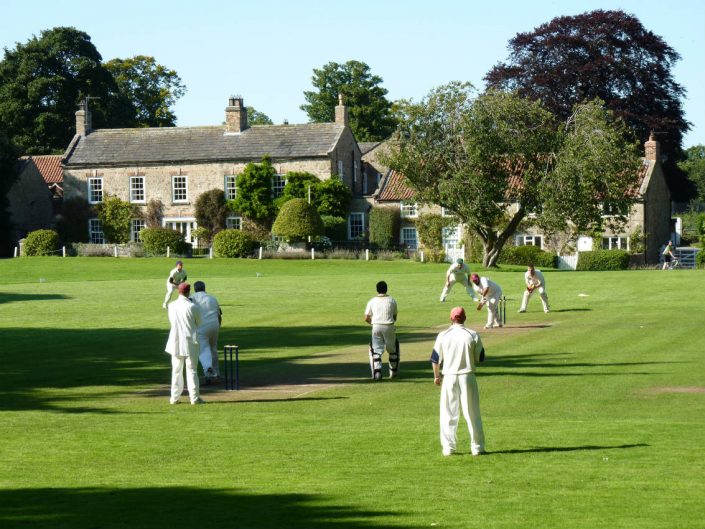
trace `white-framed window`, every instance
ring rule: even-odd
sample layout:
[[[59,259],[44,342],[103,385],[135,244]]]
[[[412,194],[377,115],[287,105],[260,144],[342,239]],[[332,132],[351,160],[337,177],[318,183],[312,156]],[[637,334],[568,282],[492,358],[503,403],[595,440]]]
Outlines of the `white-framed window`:
[[[344,178],[344,164],[342,160],[338,160],[337,164],[338,170],[338,174],[342,181]]]
[[[618,205],[613,203],[607,202],[602,203],[602,217],[627,216],[628,214],[628,208],[621,204]]]
[[[181,203],[188,202],[188,177],[185,175],[173,175],[172,178],[172,202],[177,203]]]
[[[418,246],[418,242],[417,229],[413,227],[405,227],[401,229],[401,243],[409,248],[416,249]]]
[[[196,228],[197,224],[194,218],[164,218],[162,222],[163,227],[170,228],[183,234],[185,242],[189,243],[193,242],[192,233]]]
[[[131,241],[136,242],[141,242],[140,235],[140,231],[145,228],[146,228],[146,224],[145,220],[139,219],[132,219],[131,224]]]
[[[348,220],[348,238],[351,240],[363,238],[365,233],[364,224],[364,213],[359,212],[350,213]]]
[[[518,235],[515,239],[517,246],[530,245],[537,246],[542,249],[542,236],[538,235]]]
[[[602,249],[607,249],[611,250],[614,249],[629,250],[628,238],[624,236],[611,236],[607,237],[602,237]]]
[[[88,220],[89,238],[90,243],[97,244],[104,244],[105,242],[102,223],[100,219],[96,218],[93,218]]]
[[[418,203],[413,203],[401,202],[401,218],[414,218],[418,217]]]
[[[226,229],[235,229],[239,230],[242,229],[242,217],[236,216],[226,217]]]
[[[87,184],[88,186],[88,202],[91,204],[101,203],[103,200],[103,177],[98,177],[96,178],[88,178]]]
[[[145,176],[134,176],[130,178],[130,202],[135,203],[145,203]]]
[[[444,217],[451,217],[455,216],[453,212],[447,208],[443,207],[441,209],[441,216]]]
[[[272,196],[275,198],[281,196],[286,185],[286,179],[285,175],[281,174],[275,174],[272,179]]]
[[[226,200],[233,200],[237,197],[236,175],[225,175],[224,180],[224,188],[225,196]]]
[[[353,157],[353,185],[355,185],[358,179],[358,162]]]

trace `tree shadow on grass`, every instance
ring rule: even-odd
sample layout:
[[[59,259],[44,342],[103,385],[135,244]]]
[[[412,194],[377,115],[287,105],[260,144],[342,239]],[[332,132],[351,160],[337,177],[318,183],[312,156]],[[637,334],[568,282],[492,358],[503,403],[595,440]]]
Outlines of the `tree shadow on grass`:
[[[634,444],[628,444],[608,446],[591,445],[564,447],[535,447],[524,449],[516,449],[500,450],[488,452],[488,454],[519,454],[530,453],[565,452],[595,450],[602,450],[625,449],[651,446],[644,443],[636,443]]]
[[[399,527],[398,523],[403,514],[390,511],[363,510],[337,503],[335,498],[311,494],[254,494],[235,489],[204,489],[185,487],[164,487],[160,488],[56,488],[0,490],[0,526],[6,529],[29,527],[50,527],[54,529],[78,529],[99,527],[105,529],[138,529],[187,528],[212,529],[258,528],[350,529]],[[384,522],[392,517],[398,522],[393,525]]]
[[[60,294],[37,294],[15,293],[8,293],[0,292],[0,304],[27,301],[72,299],[71,297]]]

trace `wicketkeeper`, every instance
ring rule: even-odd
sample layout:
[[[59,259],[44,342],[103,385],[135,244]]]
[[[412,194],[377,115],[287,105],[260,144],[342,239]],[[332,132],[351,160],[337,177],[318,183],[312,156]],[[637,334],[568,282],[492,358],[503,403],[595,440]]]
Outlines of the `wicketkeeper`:
[[[386,349],[389,356],[389,378],[397,377],[400,356],[398,340],[396,338],[395,324],[397,317],[397,303],[387,292],[388,288],[386,282],[381,281],[375,286],[378,294],[368,302],[364,314],[366,322],[372,325],[372,332],[369,355],[372,378],[379,381],[382,377],[382,355]]]
[[[544,312],[547,313],[550,311],[546,292],[544,276],[540,270],[536,270],[533,264],[530,264],[524,277],[526,286],[526,289],[523,295],[522,303],[518,312],[522,313],[526,312],[527,307],[529,300],[535,291],[538,291],[540,297],[543,305]]]
[[[453,286],[456,282],[462,284],[465,288],[468,295],[475,301],[474,291],[469,283],[470,270],[467,264],[465,264],[462,258],[458,258],[448,269],[446,273],[446,280],[440,298],[440,302],[445,302]]]

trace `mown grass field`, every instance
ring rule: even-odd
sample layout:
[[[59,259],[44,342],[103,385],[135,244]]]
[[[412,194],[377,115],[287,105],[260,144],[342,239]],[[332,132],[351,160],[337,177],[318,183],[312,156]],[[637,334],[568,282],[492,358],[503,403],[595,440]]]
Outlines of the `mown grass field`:
[[[442,458],[438,436],[438,388],[434,386],[428,359],[435,334],[446,325],[452,305],[474,306],[457,286],[445,305],[438,302],[446,266],[405,262],[185,260],[189,281],[204,280],[225,310],[221,341],[241,346],[241,392],[204,388],[205,406],[168,405],[169,358],[163,351],[169,326],[162,304],[165,279],[174,262],[161,259],[35,258],[0,261],[0,528],[381,528],[404,527],[487,528],[705,528],[705,274],[699,271],[545,272],[552,311],[545,316],[536,297],[525,314],[516,314],[522,289],[522,268],[487,272],[503,287],[509,301],[507,329],[484,331],[485,314],[470,310],[468,325],[480,331],[489,356],[478,377],[488,456],[471,458],[467,431],[461,419],[458,456]],[[398,331],[402,349],[401,378],[370,382],[366,348],[369,332],[361,314],[379,279],[385,279],[400,308]]]

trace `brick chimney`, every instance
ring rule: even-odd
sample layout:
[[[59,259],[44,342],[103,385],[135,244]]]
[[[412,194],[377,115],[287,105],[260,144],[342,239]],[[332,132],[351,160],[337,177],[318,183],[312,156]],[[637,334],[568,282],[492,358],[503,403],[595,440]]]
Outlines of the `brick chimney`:
[[[76,135],[87,136],[92,130],[92,120],[91,113],[87,107],[87,101],[83,100],[79,105],[79,110],[75,111],[76,123]]]
[[[644,143],[645,151],[645,159],[653,161],[659,161],[660,157],[660,144],[655,138],[653,130],[650,134],[649,139]]]
[[[228,105],[226,108],[226,133],[240,133],[248,128],[247,111],[244,105],[244,99],[240,96],[234,96],[229,98]]]
[[[339,102],[335,109],[335,123],[345,125],[349,125],[349,119],[347,107],[343,104],[343,98],[342,93],[338,95]]]

